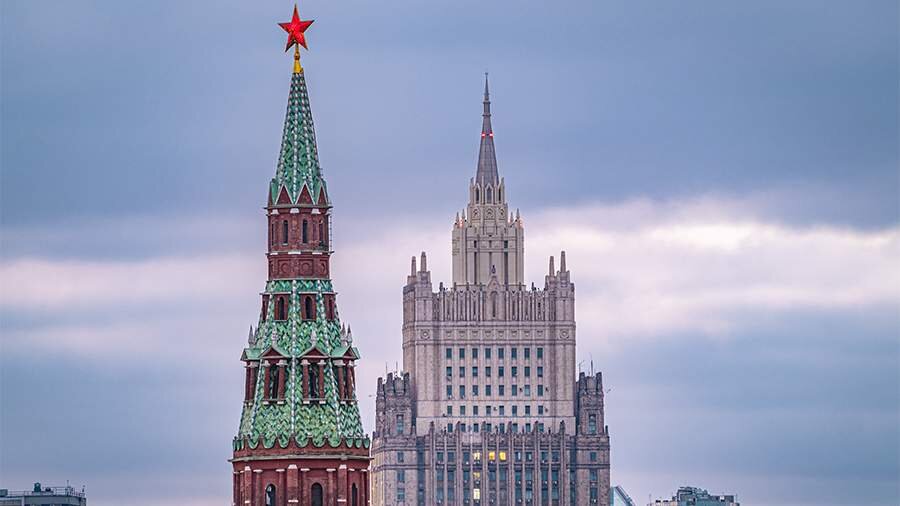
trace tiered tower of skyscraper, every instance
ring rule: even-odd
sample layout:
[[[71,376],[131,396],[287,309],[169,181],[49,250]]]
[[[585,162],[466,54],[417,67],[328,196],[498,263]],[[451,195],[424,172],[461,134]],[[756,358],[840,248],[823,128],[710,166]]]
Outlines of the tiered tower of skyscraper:
[[[368,470],[370,441],[363,430],[357,401],[355,365],[360,356],[350,331],[340,323],[335,291],[330,278],[331,236],[331,203],[319,163],[304,71],[299,62],[299,45],[305,46],[303,32],[311,22],[300,20],[295,7],[293,22],[282,25],[289,34],[288,46],[296,49],[280,154],[276,171],[267,191],[268,278],[261,296],[261,312],[256,330],[252,328],[241,358],[245,365],[245,387],[243,408],[238,432],[233,442],[233,506],[315,506],[340,504],[354,506],[368,505]]]
[[[558,271],[552,256],[542,289],[524,282],[524,224],[519,212],[510,213],[504,180],[498,174],[488,84],[485,80],[481,138],[475,177],[470,180],[468,206],[454,221],[452,233],[452,284],[433,286],[424,251],[417,266],[414,256],[403,292],[403,372],[379,379],[376,394],[376,423],[372,451],[372,503],[378,505],[588,505],[609,501],[609,435],[604,422],[603,389],[600,375],[576,375],[575,350],[574,284],[567,269],[565,251],[560,254]]]

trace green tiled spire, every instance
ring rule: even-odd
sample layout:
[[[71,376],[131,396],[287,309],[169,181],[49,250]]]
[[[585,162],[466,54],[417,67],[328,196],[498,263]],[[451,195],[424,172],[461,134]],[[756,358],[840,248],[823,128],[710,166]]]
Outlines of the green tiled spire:
[[[280,152],[276,173],[270,185],[270,200],[276,203],[282,187],[286,189],[292,203],[296,203],[304,185],[308,186],[312,201],[317,202],[320,190],[325,188],[318,159],[314,128],[304,72],[293,72],[291,83]]]
[[[269,301],[256,329],[251,331],[242,359],[259,366],[255,384],[250,386],[250,396],[244,404],[234,449],[281,446],[285,447],[293,441],[300,446],[312,445],[320,447],[326,444],[335,447],[344,444],[356,447],[369,447],[369,440],[363,429],[356,399],[340,400],[338,391],[337,364],[360,357],[358,351],[353,345],[351,333],[343,328],[335,305],[331,319],[325,300],[336,296],[330,279],[318,277],[300,277],[293,279],[268,279],[263,294]],[[270,185],[270,203],[277,203],[283,187],[290,197],[290,212],[280,208],[273,210],[293,214],[305,185],[308,189],[313,206],[312,213],[328,213],[330,206],[325,195],[325,205],[319,204],[320,194],[325,188],[318,160],[314,130],[303,70],[293,74],[277,171]],[[309,352],[326,358],[321,402],[304,399],[302,385],[302,360]],[[275,353],[286,363],[283,399],[271,400],[267,396],[262,358]],[[327,258],[331,252],[310,246],[299,250],[282,251],[277,254],[302,257],[308,255]],[[303,297],[314,296],[316,319],[310,320],[302,318]],[[287,298],[285,319],[276,319],[276,296]]]

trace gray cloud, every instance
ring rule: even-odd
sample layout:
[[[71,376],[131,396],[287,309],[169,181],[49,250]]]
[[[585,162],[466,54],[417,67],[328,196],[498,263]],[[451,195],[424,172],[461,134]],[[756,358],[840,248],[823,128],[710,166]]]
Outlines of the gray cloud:
[[[898,387],[892,381],[900,367],[896,334],[897,271],[888,261],[896,252],[898,231],[791,226],[762,219],[765,199],[729,200],[703,198],[686,201],[630,201],[616,205],[524,210],[529,233],[528,278],[541,280],[548,255],[565,243],[579,295],[579,362],[603,371],[608,389],[608,421],[614,434],[614,480],[634,492],[662,495],[687,482],[738,492],[747,503],[796,504],[793,483],[809,482],[816,501],[827,504],[839,496],[834,483],[868,487],[867,503],[877,504],[896,481],[898,465],[890,443],[898,441]],[[171,498],[147,502],[211,504],[227,500],[227,452],[240,400],[238,355],[248,325],[255,321],[264,261],[257,239],[243,235],[244,222],[207,228],[199,218],[176,226],[175,235],[187,239],[132,259],[42,258],[27,250],[0,262],[2,342],[3,447],[0,465],[8,479],[29,482],[32,474],[88,481],[97,504],[115,504],[119,493],[110,475],[125,483],[144,475],[160,481],[192,472],[210,479],[201,491],[186,482],[168,490]],[[435,216],[410,217],[391,229],[392,242],[384,242],[381,217],[336,218],[339,239],[334,271],[343,320],[351,324],[365,358],[360,368],[361,404],[367,428],[372,429],[374,378],[400,359],[400,287],[412,253],[429,250],[434,282],[449,279],[448,228]],[[85,242],[127,226],[127,220],[116,225],[73,227],[72,234]],[[46,457],[64,454],[76,456],[45,465]],[[162,221],[144,223],[148,231],[166,228]],[[765,478],[773,484],[762,493],[754,484]],[[841,465],[825,458],[834,450],[842,455]],[[128,466],[120,466],[114,456],[128,454]],[[34,413],[42,420],[34,424],[20,413]],[[51,230],[32,230],[30,237],[45,237]],[[60,411],[74,413],[63,421],[51,415]],[[214,242],[227,246],[212,251],[202,246]]]
[[[455,203],[460,196],[409,191],[403,202],[383,197],[403,187],[452,184],[468,174],[475,160],[481,70],[493,71],[497,145],[510,189],[527,200],[560,203],[638,196],[684,196],[708,191],[791,190],[797,204],[784,210],[785,220],[880,225],[896,222],[898,52],[895,33],[896,3],[822,4],[814,1],[723,6],[711,1],[689,6],[631,2],[626,6],[574,1],[551,9],[539,2],[485,5],[473,2],[429,3],[403,1],[390,9],[373,2],[303,6],[309,16],[320,18],[307,59],[321,151],[337,201],[358,210],[375,197],[382,209],[400,212],[408,206]],[[129,23],[134,9],[113,3],[89,10],[79,4],[3,3],[3,123],[3,219],[6,224],[31,223],[66,215],[189,213],[259,205],[263,192],[247,192],[272,173],[280,135],[289,61],[277,51],[282,36],[272,23],[288,5],[263,10],[244,4],[161,3],[141,9],[141,24]],[[66,32],[67,45],[49,42]]]

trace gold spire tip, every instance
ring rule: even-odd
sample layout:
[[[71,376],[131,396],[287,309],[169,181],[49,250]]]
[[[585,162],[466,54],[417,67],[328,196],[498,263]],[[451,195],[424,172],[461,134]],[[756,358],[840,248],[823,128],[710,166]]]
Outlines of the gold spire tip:
[[[303,69],[300,63],[300,54],[299,45],[295,46],[294,60],[293,73],[302,73]]]

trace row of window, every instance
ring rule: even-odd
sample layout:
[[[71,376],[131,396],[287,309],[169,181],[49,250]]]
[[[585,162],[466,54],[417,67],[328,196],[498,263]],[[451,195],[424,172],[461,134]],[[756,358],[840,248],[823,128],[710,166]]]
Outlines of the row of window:
[[[516,450],[512,452],[513,461],[518,462],[534,462],[535,451],[526,451]],[[538,454],[540,462],[545,463],[549,461],[556,462],[560,462],[560,450],[554,450],[550,451],[542,450]],[[462,464],[468,464],[471,462],[478,462],[482,460],[482,452],[476,451],[461,451]],[[501,462],[507,461],[507,451],[489,451],[484,455],[485,459],[491,462],[497,460]],[[446,462],[451,463],[456,463],[456,452],[452,450],[446,451]],[[435,451],[435,459],[437,463],[444,463],[445,451]],[[596,451],[590,451],[589,456],[589,462],[597,462],[598,454]],[[398,462],[403,462],[403,452],[398,452]],[[597,472],[594,468],[592,471]]]
[[[512,433],[518,433],[520,428],[519,424],[515,422],[507,424],[501,423],[495,426],[489,422],[465,424],[459,424],[459,432],[471,432],[475,433],[484,432],[490,432],[494,431],[503,434],[507,432]],[[521,427],[525,433],[530,433],[534,430],[540,433],[544,432],[545,428],[544,424],[540,422],[535,423],[532,427],[532,423],[528,422]],[[456,424],[447,423],[447,432],[452,433]]]
[[[491,359],[493,348],[486,346],[483,350],[483,355],[485,359]],[[505,347],[497,347],[496,354],[498,359],[505,359]],[[471,358],[477,360],[479,357],[479,352],[480,348],[476,347],[472,347],[470,351],[471,353]],[[509,350],[511,359],[517,359],[519,348],[512,346]],[[522,349],[524,359],[530,359],[532,350],[529,346]],[[457,355],[461,360],[466,358],[466,347],[459,347]],[[544,347],[535,348],[537,360],[543,359],[544,351]],[[445,350],[445,359],[453,359],[453,349],[448,346]]]
[[[304,219],[301,224],[301,243],[306,244],[310,243],[311,236],[314,236],[317,241],[319,246],[325,246],[325,228],[324,224],[310,226],[308,220]],[[285,219],[281,221],[281,245],[289,245],[290,233],[289,220]],[[270,233],[270,242],[276,245],[277,229],[277,223],[273,221]],[[310,233],[310,228],[317,229],[314,234]]]
[[[485,404],[483,412],[484,416],[505,416],[506,411],[504,405],[493,406]],[[480,411],[480,406],[472,404],[470,412],[465,404],[458,407],[458,416],[481,416]],[[519,412],[519,405],[510,406],[511,416],[518,416]],[[523,411],[524,415],[528,416],[532,414],[532,405],[525,405]],[[545,414],[545,407],[539,404],[536,411],[537,415],[542,416]],[[446,416],[453,416],[453,405],[446,405]]]
[[[494,197],[493,199],[494,194],[491,186],[489,185],[484,189],[485,201],[488,203],[493,203]],[[481,197],[481,192],[480,188],[476,186],[474,193],[475,203],[480,203]],[[502,188],[498,187],[496,190],[496,198],[498,203],[502,203]],[[493,136],[491,133],[491,137]]]
[[[482,460],[482,452],[463,450],[461,454],[463,464],[468,464],[471,462],[478,462]],[[531,463],[534,459],[534,453],[531,451],[525,451],[517,450],[512,452],[514,461],[519,462],[525,461]],[[548,451],[546,450],[539,451],[540,462],[547,462],[548,458],[553,462],[560,462],[560,454],[559,450]],[[487,461],[492,462],[499,460],[501,462],[507,461],[507,451],[489,451],[484,456]],[[446,452],[446,461],[449,463],[456,463],[456,451],[450,450]],[[435,451],[435,460],[439,463],[444,463],[445,451]],[[405,452],[399,450],[396,454],[397,463],[405,463]],[[592,450],[589,454],[589,461],[593,463],[597,462],[598,458],[598,452]],[[424,459],[424,455],[420,452],[418,456],[419,464]]]
[[[300,297],[301,304],[299,313],[302,321],[315,321],[317,316],[315,294],[301,294]],[[274,294],[275,301],[274,316],[275,321],[282,321],[287,320],[290,312],[290,305],[291,303],[289,294]],[[325,318],[332,321],[335,317],[335,312],[334,299],[332,294],[325,294]],[[270,296],[266,294],[263,299],[263,314],[266,315],[268,310],[268,305]]]
[[[483,370],[485,377],[492,377],[493,370],[493,366],[484,366]],[[497,377],[504,378],[506,370],[504,366],[496,366],[497,370]],[[544,366],[536,366],[535,371],[538,378],[544,377]],[[511,377],[518,377],[519,366],[510,366],[510,373]],[[458,366],[458,377],[462,378],[466,376],[466,366]],[[532,366],[523,366],[523,372],[525,377],[531,377]],[[450,379],[453,375],[453,366],[446,366],[445,371],[445,376]],[[479,366],[471,366],[471,377],[479,377]]]
[[[510,387],[510,396],[515,397],[520,395],[528,397],[532,395],[531,385],[526,384],[521,388],[513,383]],[[484,396],[490,397],[494,395],[493,385],[486,384],[483,391]],[[497,397],[503,397],[506,395],[506,384],[497,385]],[[458,398],[462,399],[466,398],[466,389],[465,385],[458,385]],[[470,385],[471,396],[475,397],[479,396],[480,390],[480,385]],[[453,398],[453,385],[446,385],[446,396],[449,400]],[[539,397],[543,397],[545,392],[544,384],[538,384],[536,394]]]
[[[303,397],[309,400],[317,400],[324,397],[324,367],[328,367],[323,363],[313,363],[296,368],[296,374],[300,376]],[[285,364],[280,365],[272,363],[264,369],[265,375],[262,379],[264,387],[265,399],[272,401],[284,400],[290,373],[289,367]],[[354,394],[354,372],[351,366],[340,367],[332,365],[333,372],[338,384],[338,394],[341,399],[352,399]],[[245,399],[249,400],[253,398],[259,367],[248,367],[246,376]]]

